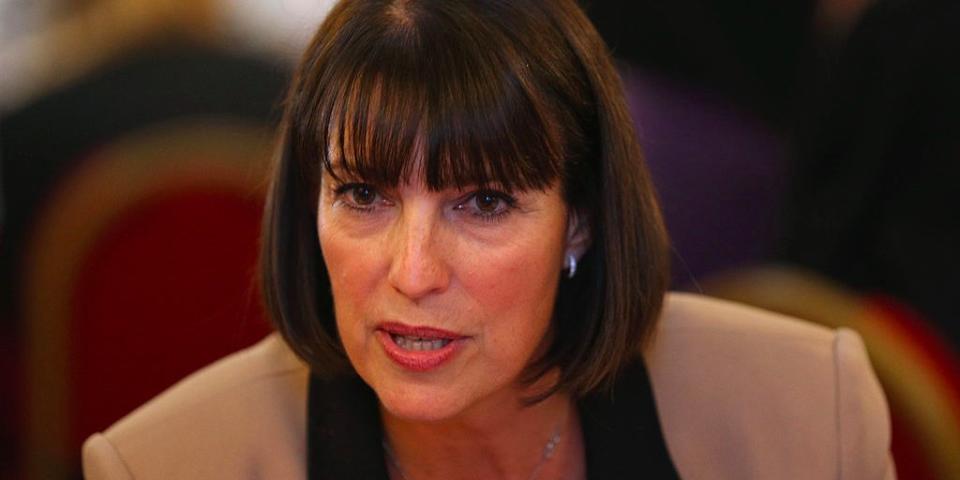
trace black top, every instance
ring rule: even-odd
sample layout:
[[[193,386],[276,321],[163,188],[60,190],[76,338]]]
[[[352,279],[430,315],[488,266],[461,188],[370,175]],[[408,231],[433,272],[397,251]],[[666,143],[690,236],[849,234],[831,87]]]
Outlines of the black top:
[[[675,479],[679,476],[669,456],[657,415],[649,379],[643,361],[636,361],[628,367],[618,379],[612,392],[589,395],[577,403],[586,447],[587,474],[589,479]],[[307,431],[307,473],[310,480],[358,479],[381,480],[388,478],[382,443],[382,432],[378,404],[374,393],[358,376],[348,376],[327,380],[311,375],[308,394]]]

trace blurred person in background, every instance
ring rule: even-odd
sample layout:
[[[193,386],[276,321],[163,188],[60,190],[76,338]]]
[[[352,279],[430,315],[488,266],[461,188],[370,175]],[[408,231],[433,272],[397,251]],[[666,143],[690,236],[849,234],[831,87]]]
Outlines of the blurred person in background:
[[[823,273],[861,291],[886,294],[910,304],[942,330],[955,345],[960,345],[960,306],[955,296],[960,283],[960,213],[956,191],[960,176],[960,4],[951,1],[929,0],[911,2],[883,0],[870,10],[856,30],[804,121],[796,144],[798,152],[783,236],[783,259]]]

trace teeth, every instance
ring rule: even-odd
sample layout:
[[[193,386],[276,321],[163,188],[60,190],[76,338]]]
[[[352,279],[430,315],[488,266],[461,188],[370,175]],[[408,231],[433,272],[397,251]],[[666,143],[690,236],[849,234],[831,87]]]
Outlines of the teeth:
[[[437,350],[447,345],[451,341],[446,339],[436,339],[432,340],[419,337],[415,337],[396,335],[392,335],[393,340],[397,345],[406,350],[421,351]]]

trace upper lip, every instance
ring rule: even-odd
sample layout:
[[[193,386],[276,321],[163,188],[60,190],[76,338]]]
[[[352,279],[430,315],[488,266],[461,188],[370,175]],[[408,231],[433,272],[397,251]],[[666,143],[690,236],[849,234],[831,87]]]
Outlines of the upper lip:
[[[378,329],[382,330],[390,334],[413,337],[437,339],[456,340],[465,336],[451,331],[425,326],[412,326],[394,322],[386,322],[379,325]]]

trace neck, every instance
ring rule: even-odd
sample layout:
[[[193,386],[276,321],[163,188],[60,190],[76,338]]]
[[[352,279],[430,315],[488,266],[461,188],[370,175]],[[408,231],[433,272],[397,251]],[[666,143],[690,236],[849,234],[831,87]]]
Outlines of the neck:
[[[385,436],[394,456],[393,475],[396,479],[412,480],[474,478],[490,478],[528,480],[535,471],[537,480],[559,478],[559,472],[566,472],[567,478],[583,478],[582,474],[570,477],[568,472],[582,472],[583,449],[575,405],[568,395],[556,394],[541,402],[528,406],[521,403],[519,396],[488,402],[454,418],[433,422],[408,421],[392,415],[381,407]],[[550,458],[544,461],[544,450],[548,442],[559,433],[560,440]]]

